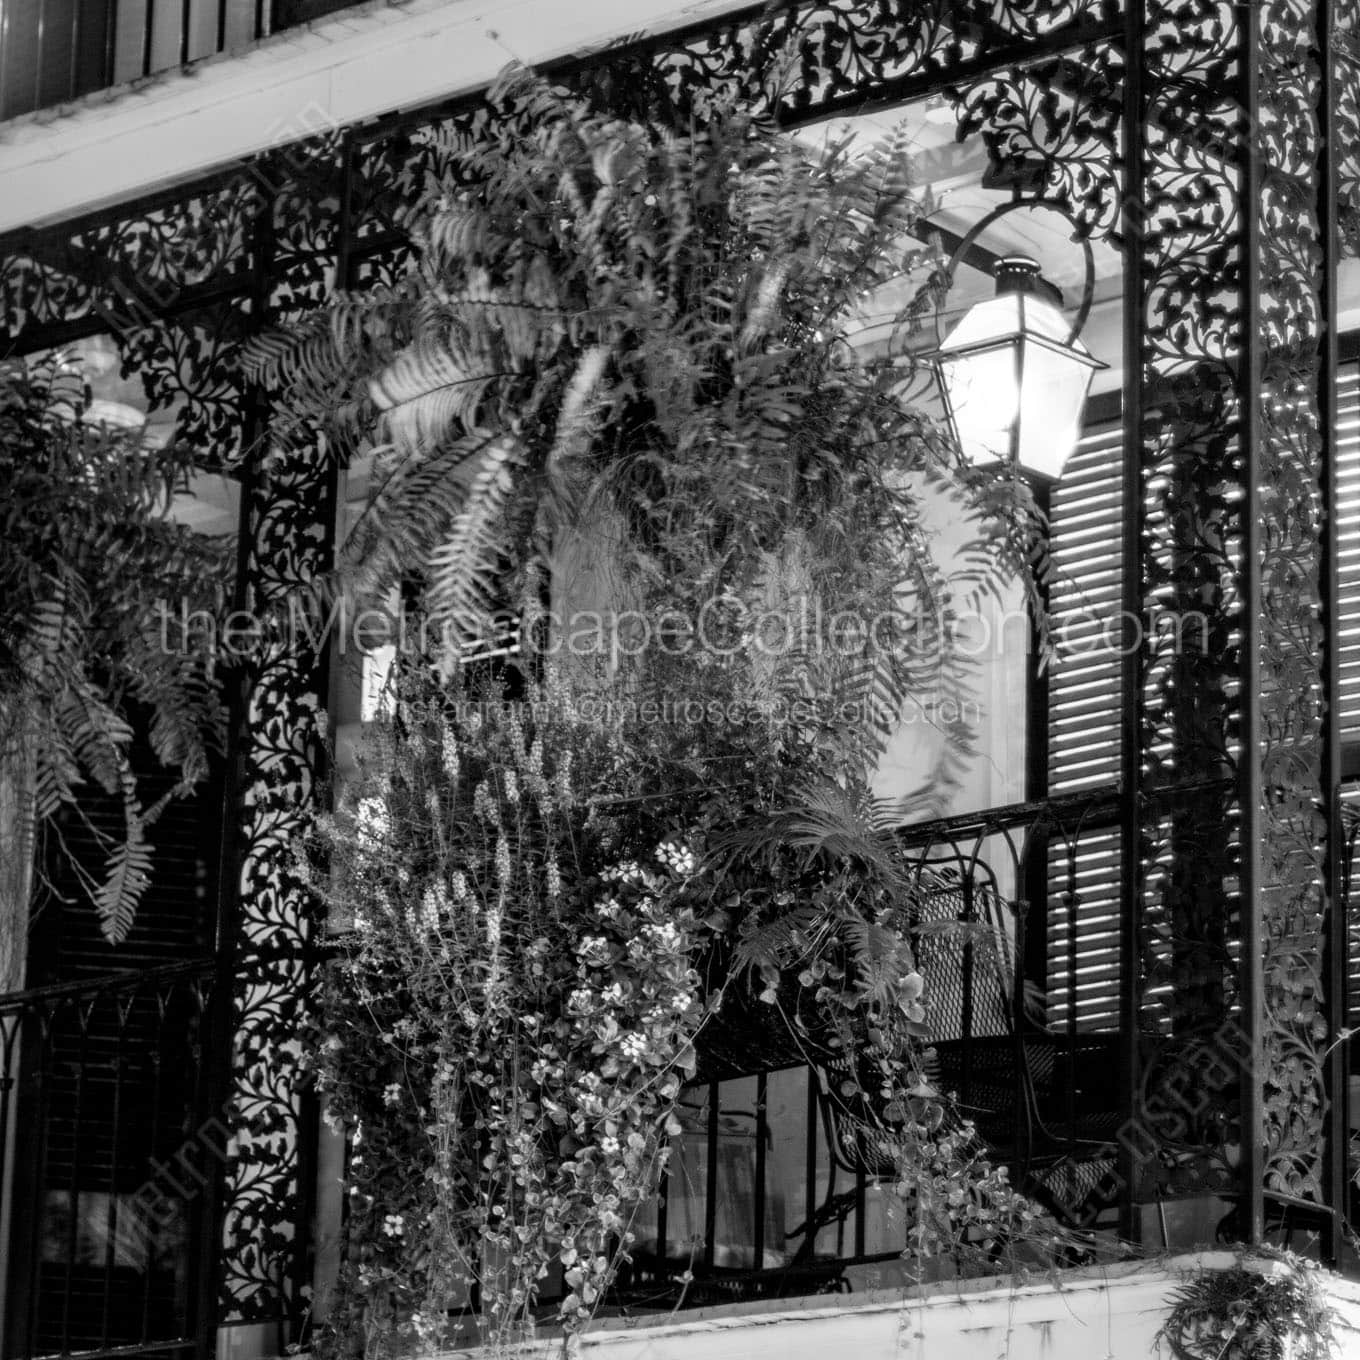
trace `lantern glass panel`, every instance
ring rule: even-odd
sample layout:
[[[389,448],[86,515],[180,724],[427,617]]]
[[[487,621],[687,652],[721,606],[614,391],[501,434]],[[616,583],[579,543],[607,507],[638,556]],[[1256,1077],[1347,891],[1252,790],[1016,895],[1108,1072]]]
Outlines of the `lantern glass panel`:
[[[978,465],[1016,458],[1024,468],[1051,478],[1059,476],[1079,437],[1081,415],[1094,371],[1100,365],[1078,341],[1068,341],[1066,321],[1055,306],[1030,294],[1008,293],[972,307],[946,339],[936,359],[949,417],[964,454]]]

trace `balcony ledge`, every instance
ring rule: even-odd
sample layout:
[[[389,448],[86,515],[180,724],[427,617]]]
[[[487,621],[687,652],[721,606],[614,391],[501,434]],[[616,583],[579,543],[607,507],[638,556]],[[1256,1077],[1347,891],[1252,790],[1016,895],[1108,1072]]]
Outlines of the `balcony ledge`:
[[[1169,1294],[1193,1269],[1230,1267],[1237,1259],[1232,1253],[1219,1251],[1067,1271],[1024,1283],[998,1278],[940,1283],[913,1290],[877,1290],[829,1303],[828,1296],[753,1302],[636,1319],[603,1319],[567,1350],[581,1360],[825,1360],[830,1355],[854,1356],[856,1360],[940,1360],[941,1356],[976,1357],[1004,1356],[1006,1360],[1147,1360],[1168,1355],[1152,1343],[1170,1308]],[[1334,1277],[1328,1291],[1340,1317],[1338,1355],[1360,1355],[1360,1285]],[[560,1340],[533,1348],[530,1354],[560,1352]],[[441,1360],[475,1360],[476,1352],[448,1352]]]
[[[0,123],[0,232],[47,225],[184,182],[278,145],[403,109],[416,108],[484,88],[512,58],[537,65],[609,45],[622,34],[659,33],[743,7],[750,0],[629,0],[624,17],[616,0],[371,0],[245,47],[86,96],[80,100]]]

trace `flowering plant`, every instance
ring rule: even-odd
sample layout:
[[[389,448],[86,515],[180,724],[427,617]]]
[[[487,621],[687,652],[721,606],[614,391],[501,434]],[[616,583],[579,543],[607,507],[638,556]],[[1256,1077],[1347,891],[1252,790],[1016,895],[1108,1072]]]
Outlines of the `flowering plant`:
[[[718,109],[689,131],[617,119],[523,72],[510,72],[491,95],[518,131],[510,144],[433,145],[432,189],[412,211],[419,249],[410,273],[377,299],[353,297],[255,350],[259,372],[291,396],[279,418],[321,421],[331,448],[374,452],[373,499],[346,547],[347,585],[361,595],[410,594],[441,637],[432,654],[446,689],[409,663],[394,720],[379,732],[352,819],[323,825],[331,912],[355,923],[321,1010],[319,1073],[333,1112],[360,1135],[338,1335],[366,1332],[374,1350],[404,1328],[434,1347],[458,1338],[498,1347],[524,1339],[551,1293],[566,1328],[584,1324],[628,1247],[632,1214],[655,1186],[699,1025],[760,987],[767,1012],[787,981],[800,995],[786,1029],[833,1038],[869,1137],[886,1148],[922,1224],[913,1251],[992,1250],[1011,1230],[1018,1201],[923,1076],[920,985],[901,926],[910,889],[885,831],[856,839],[873,768],[908,699],[967,689],[954,612],[1026,568],[1037,542],[1032,504],[1019,481],[972,469],[906,397],[912,364],[855,346],[859,302],[921,261],[901,138],[853,157],[847,139],[817,156],[739,108]],[[561,620],[604,609],[648,627],[527,684],[520,707],[470,695],[461,663],[503,604],[516,620],[526,676],[563,644]],[[947,572],[932,552],[928,505],[963,515],[977,529]],[[914,791],[925,802],[948,787],[969,744],[960,721]],[[823,590],[846,627],[829,639],[818,621]]]
[[[685,902],[685,860],[656,850],[636,858],[626,819],[603,814],[587,790],[618,786],[620,749],[597,725],[586,729],[557,704],[551,686],[534,690],[524,705],[485,699],[463,720],[435,687],[422,694],[412,680],[394,726],[384,729],[352,819],[322,826],[332,870],[331,903],[352,918],[353,932],[330,977],[318,1078],[334,1115],[352,1126],[353,1138],[348,1306],[394,1333],[409,1330],[430,1348],[457,1337],[449,1310],[477,1295],[474,1327],[482,1345],[517,1339],[533,1331],[535,1305],[550,1276],[560,1281],[559,1319],[572,1328],[589,1317],[628,1242],[632,1217],[659,1177],[667,1122],[684,1077],[694,1069],[692,1037],[703,1010],[693,958],[702,928]]]

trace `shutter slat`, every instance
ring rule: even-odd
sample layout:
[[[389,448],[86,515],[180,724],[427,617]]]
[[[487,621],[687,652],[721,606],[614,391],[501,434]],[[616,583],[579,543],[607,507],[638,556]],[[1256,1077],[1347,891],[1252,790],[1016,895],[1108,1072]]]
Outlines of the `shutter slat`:
[[[1049,674],[1049,785],[1053,794],[1113,784],[1119,776],[1121,667],[1118,624],[1123,589],[1121,557],[1122,431],[1116,425],[1091,432],[1081,442],[1052,492],[1050,507],[1052,578],[1050,601],[1057,654]],[[1049,1024],[1061,1029],[1071,1021],[1081,1030],[1114,1028],[1118,1022],[1120,840],[1116,829],[1085,831],[1077,845],[1050,844],[1048,889],[1047,1012]],[[1071,958],[1075,931],[1075,969]]]

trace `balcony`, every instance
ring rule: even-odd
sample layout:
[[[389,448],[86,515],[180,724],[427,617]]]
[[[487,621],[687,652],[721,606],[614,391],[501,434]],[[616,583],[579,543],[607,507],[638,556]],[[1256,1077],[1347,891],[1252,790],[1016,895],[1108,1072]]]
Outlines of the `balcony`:
[[[350,0],[159,0],[19,0],[0,9],[0,119],[9,119],[225,52],[348,7]]]

